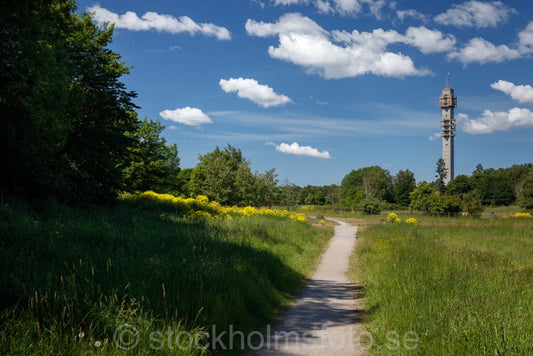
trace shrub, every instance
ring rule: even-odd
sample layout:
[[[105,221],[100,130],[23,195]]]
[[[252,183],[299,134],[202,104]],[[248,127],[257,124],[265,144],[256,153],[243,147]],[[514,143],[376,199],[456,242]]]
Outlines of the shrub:
[[[376,199],[365,199],[361,201],[360,206],[362,211],[366,214],[370,215],[374,215],[379,214],[382,208],[382,205],[380,201]]]

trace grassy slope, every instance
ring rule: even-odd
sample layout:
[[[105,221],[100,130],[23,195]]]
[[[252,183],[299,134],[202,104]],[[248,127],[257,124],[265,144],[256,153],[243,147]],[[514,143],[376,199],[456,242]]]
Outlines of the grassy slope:
[[[370,322],[368,327],[374,338],[372,353],[379,355],[415,354],[448,355],[512,354],[520,355],[533,354],[533,257],[533,219],[456,220],[443,218],[438,221],[432,221],[415,228],[402,224],[383,224],[360,231],[356,258],[365,290]],[[408,331],[414,331],[419,338],[418,347],[407,350],[417,344],[412,342],[404,343],[403,338]],[[406,334],[409,339],[413,338],[413,334]]]
[[[228,330],[229,325],[240,331],[261,330],[299,289],[331,236],[330,230],[314,228],[309,224],[269,216],[235,217],[234,221],[193,221],[155,208],[141,210],[123,203],[118,206],[77,209],[53,206],[38,215],[23,206],[3,205],[0,210],[0,305],[2,312],[0,323],[0,354],[38,354],[42,353],[63,354],[95,352],[113,354],[118,352],[112,340],[114,330],[125,323],[133,324],[140,332],[140,343],[133,351],[139,354],[152,352],[149,332],[156,331],[176,333],[183,329],[198,333],[198,327],[210,332],[214,324],[218,330]],[[177,349],[171,350],[165,345],[160,354],[188,354]],[[102,341],[102,346],[95,348],[94,341]]]

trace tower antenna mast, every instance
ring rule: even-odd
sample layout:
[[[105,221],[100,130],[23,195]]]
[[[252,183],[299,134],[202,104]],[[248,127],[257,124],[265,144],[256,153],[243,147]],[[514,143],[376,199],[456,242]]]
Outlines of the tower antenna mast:
[[[446,174],[444,180],[444,184],[447,185],[449,181],[454,179],[454,143],[456,127],[456,122],[454,116],[454,110],[457,106],[457,98],[454,94],[454,90],[450,86],[450,75],[448,72],[446,80],[446,88],[442,90],[442,94],[439,99],[439,105],[442,110],[441,128],[442,146],[442,158],[444,162],[444,167]]]

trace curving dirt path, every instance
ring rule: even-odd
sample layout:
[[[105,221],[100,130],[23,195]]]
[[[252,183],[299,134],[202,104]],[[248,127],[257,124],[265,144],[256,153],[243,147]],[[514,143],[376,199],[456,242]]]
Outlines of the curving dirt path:
[[[361,324],[362,311],[358,302],[355,298],[360,294],[360,288],[352,283],[346,275],[349,267],[349,258],[355,246],[355,234],[358,228],[345,222],[333,220],[339,224],[335,228],[335,234],[327,250],[323,255],[316,271],[292,307],[283,316],[280,325],[274,330],[267,330],[262,348],[251,354],[257,356],[280,355],[363,355],[365,351],[359,340],[365,334]]]

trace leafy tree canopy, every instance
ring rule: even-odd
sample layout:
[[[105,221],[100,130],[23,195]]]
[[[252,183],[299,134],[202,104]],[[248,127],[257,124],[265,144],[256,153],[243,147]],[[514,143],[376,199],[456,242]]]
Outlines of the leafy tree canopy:
[[[341,188],[344,206],[356,206],[364,199],[374,199],[390,201],[392,200],[392,178],[389,172],[378,166],[373,166],[369,167],[365,167],[357,170],[353,170],[342,179]]]
[[[274,169],[262,173],[252,172],[250,167],[250,163],[243,156],[241,150],[234,147],[229,144],[222,150],[217,146],[212,152],[200,156],[198,165],[193,170],[191,174],[191,179],[189,183],[189,189],[192,194],[196,195],[200,194],[205,195],[209,198],[223,204],[234,205],[270,205],[277,201],[279,193],[277,186],[277,176]]]
[[[416,181],[414,175],[414,173],[408,170],[400,170],[397,174],[393,179],[393,192],[394,202],[395,202],[403,206],[408,206],[410,203],[410,194],[416,187]]]
[[[125,186],[130,190],[136,190],[140,191],[153,190],[161,193],[165,192],[179,194],[182,182],[179,181],[179,173],[180,173],[178,152],[176,144],[167,146],[165,138],[160,135],[165,128],[159,121],[155,121],[144,119],[136,131],[128,134],[134,138],[134,143],[129,149],[130,156],[129,161],[123,172]]]

